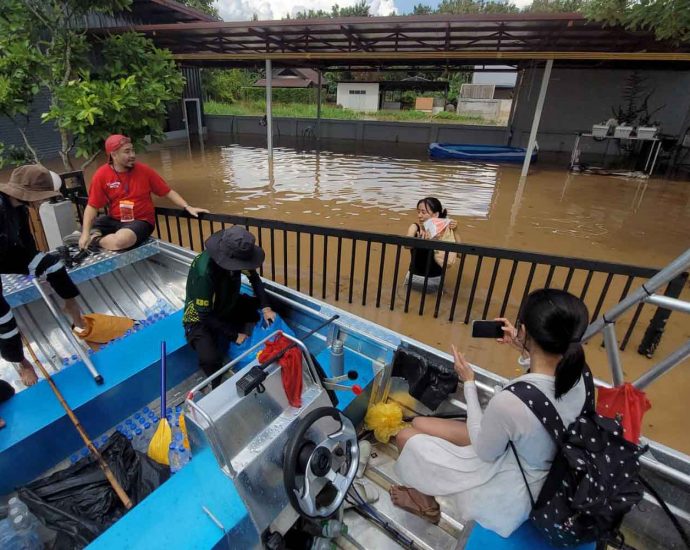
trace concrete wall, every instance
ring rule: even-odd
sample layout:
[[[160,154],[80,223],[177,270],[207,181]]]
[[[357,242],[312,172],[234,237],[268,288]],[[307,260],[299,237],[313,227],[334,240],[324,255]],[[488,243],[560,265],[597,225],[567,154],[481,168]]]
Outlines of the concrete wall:
[[[379,83],[358,83],[338,83],[337,88],[337,104],[347,109],[365,112],[374,112],[378,111],[379,103]],[[365,93],[350,93],[353,92],[361,92]]]
[[[576,132],[591,131],[592,125],[613,117],[612,109],[622,104],[622,92],[631,70],[554,68],[552,74],[547,93],[537,139],[541,150],[568,152],[572,149]],[[640,71],[648,80],[649,91],[655,90],[649,101],[650,110],[664,106],[652,119],[661,121],[663,134],[680,135],[684,130],[683,123],[690,107],[690,71]],[[526,146],[528,139],[542,75],[543,68],[525,71],[516,105],[511,146]],[[587,147],[593,152],[605,145],[588,142]]]
[[[321,137],[325,139],[340,139],[427,144],[433,142],[470,143],[494,145],[504,145],[507,131],[505,127],[478,126],[447,124],[439,124],[353,120],[334,120],[329,119],[320,121]],[[266,127],[260,125],[261,117],[255,116],[232,116],[206,115],[206,122],[209,133],[221,133],[266,135]],[[274,118],[274,135],[279,136],[301,137],[316,131],[316,120],[305,118]]]

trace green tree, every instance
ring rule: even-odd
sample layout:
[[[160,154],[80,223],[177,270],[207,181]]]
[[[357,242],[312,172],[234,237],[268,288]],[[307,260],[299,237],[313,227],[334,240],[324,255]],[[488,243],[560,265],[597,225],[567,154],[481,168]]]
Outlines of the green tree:
[[[621,25],[630,30],[646,30],[653,31],[658,40],[669,40],[676,44],[690,41],[690,0],[589,0],[583,7],[583,13],[590,19],[612,25]]]
[[[218,10],[214,6],[214,0],[176,0],[183,4],[196,9],[217,18],[219,17]]]
[[[527,12],[546,13],[571,13],[580,11],[584,4],[584,0],[533,0],[532,4],[527,7],[523,10]]]
[[[434,9],[430,6],[425,4],[419,3],[414,6],[411,15],[428,15],[434,13]]]
[[[520,11],[513,3],[500,3],[489,0],[442,0],[437,9],[437,13],[458,14],[467,14],[490,13],[500,14],[503,13],[516,13]]]
[[[149,134],[154,141],[161,138],[166,102],[179,96],[184,80],[167,52],[156,49],[148,39],[132,34],[107,38],[95,46],[87,40],[83,23],[86,16],[93,13],[113,14],[130,8],[131,0],[4,0],[0,17],[0,112],[11,117],[19,128],[28,115],[39,92],[44,91],[50,96],[50,110],[42,115],[42,119],[56,122],[61,142],[60,155],[66,169],[74,169],[74,156],[86,158],[85,166],[95,158],[108,131],[121,131],[138,138]],[[24,133],[25,143],[36,162],[40,159]]]
[[[243,88],[251,87],[259,77],[259,72],[242,69],[207,69],[202,71],[202,80],[203,88],[209,99],[221,102],[232,103],[242,99],[241,93]]]
[[[330,13],[321,9],[317,10],[310,9],[306,11],[298,11],[294,16],[295,19],[335,18],[346,17],[370,17],[370,7],[366,2],[366,0],[362,0],[353,6],[341,7],[337,4],[332,5]]]

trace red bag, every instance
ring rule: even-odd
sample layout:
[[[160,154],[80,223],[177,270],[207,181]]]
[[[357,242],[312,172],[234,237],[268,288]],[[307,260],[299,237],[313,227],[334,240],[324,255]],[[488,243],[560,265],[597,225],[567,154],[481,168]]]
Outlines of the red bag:
[[[293,347],[284,354],[278,362],[281,367],[281,377],[283,385],[289,404],[294,407],[301,407],[302,378],[302,356],[301,352],[297,347]],[[265,361],[276,355],[293,342],[281,334],[273,341],[267,341],[264,348],[258,357],[260,361]]]
[[[643,415],[650,409],[651,405],[644,392],[636,388],[629,382],[614,388],[598,388],[597,411],[600,415],[610,418],[616,418],[617,414],[621,414],[621,423],[623,427],[625,439],[635,444],[639,444]]]

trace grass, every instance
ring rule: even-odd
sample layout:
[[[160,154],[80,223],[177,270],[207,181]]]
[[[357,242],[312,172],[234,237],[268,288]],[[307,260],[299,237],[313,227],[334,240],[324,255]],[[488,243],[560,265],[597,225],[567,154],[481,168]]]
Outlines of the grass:
[[[424,122],[498,126],[497,121],[476,117],[461,115],[450,112],[441,112],[435,115],[414,110],[394,111],[381,111],[374,113],[366,113],[345,109],[331,105],[322,105],[321,114],[322,119],[395,121],[406,122]],[[224,103],[213,101],[209,101],[204,104],[204,111],[210,115],[231,115],[260,116],[265,114],[265,101],[243,101],[231,103]],[[273,103],[273,117],[316,118],[316,105],[299,103]]]

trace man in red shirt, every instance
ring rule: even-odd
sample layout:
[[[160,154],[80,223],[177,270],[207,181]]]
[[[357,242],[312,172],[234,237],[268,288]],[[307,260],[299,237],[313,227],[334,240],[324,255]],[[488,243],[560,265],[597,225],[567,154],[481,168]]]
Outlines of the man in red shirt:
[[[105,150],[109,161],[97,169],[91,181],[88,204],[84,213],[79,246],[83,249],[96,244],[105,249],[115,251],[128,249],[140,244],[149,237],[155,227],[155,214],[151,193],[167,197],[175,204],[194,217],[209,210],[192,207],[175,191],[170,189],[161,176],[148,166],[136,161],[136,155],[130,138],[117,134],[109,136],[105,142]],[[97,216],[98,209],[108,206],[108,215]]]

